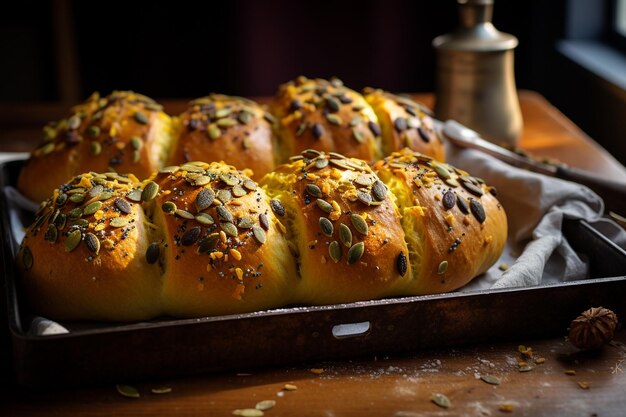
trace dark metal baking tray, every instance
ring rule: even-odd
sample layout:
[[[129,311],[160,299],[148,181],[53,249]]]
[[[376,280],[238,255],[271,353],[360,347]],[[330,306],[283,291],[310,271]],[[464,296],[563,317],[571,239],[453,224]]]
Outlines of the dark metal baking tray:
[[[520,340],[564,334],[570,320],[587,307],[602,305],[613,310],[620,316],[626,315],[626,253],[583,221],[566,221],[563,231],[574,249],[590,258],[590,279],[554,285],[491,291],[457,292],[439,295],[397,298],[328,306],[283,308],[247,314],[181,320],[167,319],[131,324],[66,324],[73,329],[69,334],[46,336],[30,336],[25,328],[30,313],[21,298],[12,260],[17,248],[10,226],[10,205],[4,193],[0,193],[3,275],[9,326],[14,355],[14,367],[19,383],[28,386],[117,382],[177,375],[293,364],[455,345],[513,339]],[[22,161],[14,161],[0,165],[0,187],[15,184]]]

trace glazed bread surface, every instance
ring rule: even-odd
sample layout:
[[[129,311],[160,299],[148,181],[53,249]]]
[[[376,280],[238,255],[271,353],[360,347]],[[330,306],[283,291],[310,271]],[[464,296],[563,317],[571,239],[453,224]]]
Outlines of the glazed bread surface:
[[[194,100],[189,104],[189,108],[179,117],[179,130],[175,137],[173,148],[167,165],[181,164],[191,161],[221,161],[252,170],[254,179],[258,179],[274,167],[273,136],[273,116],[265,111],[255,102],[245,98],[218,94],[211,95]]]
[[[270,112],[250,99],[220,94],[213,94],[191,101],[186,111],[177,117],[169,117],[153,99],[130,91],[116,91],[105,97],[95,93],[83,103],[73,107],[70,117],[44,127],[44,140],[33,152],[22,168],[17,185],[22,194],[36,202],[43,201],[59,185],[84,172],[116,172],[144,178],[166,165],[184,164],[191,161],[226,162],[246,171],[256,181],[279,163],[286,163],[290,157],[308,149],[339,153],[372,162],[406,146],[441,160],[445,157],[442,143],[434,129],[426,108],[404,97],[378,90],[365,89],[366,97],[348,88],[339,80],[309,79],[302,76],[281,86],[271,103]]]
[[[423,294],[447,292],[461,287],[495,263],[503,251],[507,237],[507,218],[504,210],[496,198],[497,190],[485,184],[483,180],[472,176],[466,172],[422,154],[404,149],[374,164],[373,169],[395,196],[406,235],[413,275],[413,279],[408,290],[411,294]]]
[[[385,297],[437,293],[459,288],[497,262],[506,241],[506,216],[495,196],[496,190],[470,174],[422,154],[405,149],[370,166],[364,161],[309,149],[263,177],[260,185],[228,164],[196,162],[166,167],[141,183],[132,175],[84,173],[58,188],[40,208],[21,245],[16,260],[27,297],[36,312],[52,319],[135,321],[162,316],[195,317],[249,312],[290,305],[334,304]]]
[[[327,154],[309,150],[265,176],[260,182],[282,215],[277,218],[284,225],[286,237],[292,244],[298,264],[300,281],[297,290],[298,302],[308,304],[329,304],[371,299],[400,294],[402,288],[407,286],[412,279],[411,268],[407,262],[408,252],[398,210],[387,188],[364,161],[333,153]]]
[[[56,190],[37,213],[35,222],[27,231],[20,247],[18,267],[21,271],[21,283],[29,301],[35,311],[55,319],[120,321],[139,320],[156,316],[162,313],[160,306],[161,282],[158,264],[145,262],[145,254],[153,237],[154,228],[149,223],[140,204],[141,194],[139,181],[133,177],[122,177],[115,173],[103,174],[87,173],[76,177]]]
[[[23,287],[35,310],[48,317],[69,320],[103,320],[130,321],[147,319],[159,316],[195,317],[256,311],[292,302],[297,278],[294,258],[278,226],[267,195],[255,182],[231,166],[221,163],[192,162],[184,165],[165,167],[153,178],[140,183],[132,176],[124,177],[114,173],[101,174],[89,173],[78,176],[55,191],[38,212],[35,223],[28,229],[18,254]]]
[[[171,118],[163,112],[161,106],[148,97],[129,91],[117,91],[103,98],[96,92],[83,103],[74,107],[71,116],[44,128],[44,140],[38,148],[33,151],[21,171],[17,185],[21,193],[32,200],[38,202],[45,200],[58,185],[70,180],[74,176],[88,171],[99,172],[116,171],[122,173],[132,173],[141,178],[145,178],[162,166],[169,153],[172,131]]]
[[[383,157],[377,117],[362,95],[344,86],[339,79],[326,80],[322,79],[311,79],[301,76],[296,79],[280,86],[278,91],[270,105],[270,110],[277,120],[277,134],[279,142],[277,153],[277,162],[287,162],[288,158],[307,149],[315,149],[326,152],[337,152],[349,157],[359,158],[369,162]]]
[[[234,167],[221,163],[192,162],[179,166],[164,168],[150,183],[159,191],[145,206],[158,231],[159,263],[162,269],[162,313],[176,317],[195,317],[256,311],[295,302],[294,292],[297,282],[295,259],[291,256],[288,243],[279,229],[267,195],[256,183]]]
[[[410,149],[432,157],[440,161],[445,161],[445,151],[443,142],[435,130],[429,109],[407,97],[393,94],[379,89],[366,88],[364,92],[366,101],[371,105],[378,119],[383,139],[382,143],[384,156],[405,148]]]

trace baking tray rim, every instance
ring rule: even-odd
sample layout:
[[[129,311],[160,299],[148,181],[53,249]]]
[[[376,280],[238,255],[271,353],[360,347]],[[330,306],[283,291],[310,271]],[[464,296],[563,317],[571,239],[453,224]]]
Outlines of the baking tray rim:
[[[98,329],[86,329],[62,334],[40,335],[29,335],[19,330],[20,326],[15,319],[10,322],[10,330],[15,338],[26,341],[53,340],[77,338],[84,336],[141,331],[153,331],[161,328],[206,325],[216,322],[250,319],[263,319],[274,316],[291,315],[346,310],[364,309],[429,301],[437,301],[452,298],[457,299],[469,297],[486,297],[494,295],[537,291],[555,289],[564,287],[593,285],[614,282],[626,281],[626,276],[616,277],[595,278],[529,287],[523,287],[487,290],[479,290],[462,293],[449,293],[417,296],[403,297],[319,306],[287,307],[248,313],[206,317],[178,319],[165,319],[153,322],[149,321],[134,323],[114,323]]]

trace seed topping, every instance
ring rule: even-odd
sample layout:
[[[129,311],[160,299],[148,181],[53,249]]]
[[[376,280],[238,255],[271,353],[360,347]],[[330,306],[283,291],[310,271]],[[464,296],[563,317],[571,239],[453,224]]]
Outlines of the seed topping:
[[[140,112],[135,112],[133,117],[137,123],[145,125],[148,124],[149,120],[147,116],[144,113]]]
[[[372,194],[375,199],[379,201],[380,201],[384,200],[387,194],[387,187],[379,180],[378,180],[373,184],[372,189]]]
[[[263,213],[262,212],[259,216],[259,222],[262,228],[266,230],[270,229],[269,228],[269,221],[267,215]]]
[[[22,263],[24,267],[27,271],[31,269],[34,263],[32,252],[28,246],[24,246],[22,253]]]
[[[155,198],[159,191],[159,186],[153,181],[149,181],[146,185],[143,190],[141,196],[141,201],[147,202]]]
[[[83,214],[84,216],[88,216],[92,215],[102,207],[102,202],[100,201],[96,201],[84,207]]]
[[[98,254],[100,250],[100,242],[96,235],[92,233],[87,233],[85,236],[84,240],[87,247],[90,251],[97,255],[99,255]]]
[[[400,252],[397,257],[396,260],[396,268],[398,272],[402,277],[406,274],[408,267],[408,263],[407,258],[404,252]]]
[[[58,235],[58,230],[56,225],[52,223],[47,225],[49,226],[48,227],[44,235],[44,239],[49,242],[53,243],[57,241]]]
[[[362,235],[367,236],[369,229],[367,224],[363,217],[357,214],[352,214],[351,216],[351,220],[352,224],[357,232],[358,232]]]
[[[201,228],[196,226],[197,227],[193,227],[185,232],[182,237],[180,242],[184,246],[189,246],[195,243],[198,239],[201,233]]]
[[[261,244],[264,244],[266,241],[266,234],[264,230],[258,227],[254,226],[252,229],[253,235],[257,241]]]
[[[464,198],[459,195],[457,195],[457,204],[460,210],[463,214],[469,214],[470,210],[467,202],[465,198]]]
[[[80,243],[82,239],[82,232],[79,230],[75,230],[71,232],[70,232],[67,237],[65,241],[65,248],[66,252],[70,252],[77,248]]]
[[[316,139],[320,139],[323,136],[324,132],[324,128],[318,123],[314,123],[311,129],[313,135]]]
[[[199,213],[199,214],[195,216],[195,220],[202,224],[207,225],[213,225],[215,222],[213,218],[210,214],[206,213]]]
[[[172,213],[176,212],[177,208],[176,204],[172,201],[166,201],[168,202],[164,202],[161,207],[163,211],[164,212],[170,214],[174,214]]]
[[[305,188],[308,194],[312,196],[317,198],[321,198],[322,196],[322,192],[320,188],[317,185],[313,184],[307,184]]]
[[[349,227],[343,223],[340,224],[339,232],[339,236],[341,243],[343,243],[346,247],[350,248],[352,244],[352,237],[353,239],[352,233]]]
[[[320,228],[322,231],[322,233],[329,237],[333,235],[334,229],[332,222],[327,218],[325,217],[320,217],[319,220],[319,224]]]
[[[221,230],[222,229],[226,235],[233,237],[237,237],[238,233],[237,228],[233,223],[230,222],[220,223]]]
[[[429,143],[430,141],[430,137],[429,135],[423,127],[417,127],[417,131],[420,137],[425,143]]]
[[[456,195],[451,191],[449,190],[444,193],[442,203],[443,201],[443,205],[446,209],[450,209],[453,208],[456,202]]]
[[[273,199],[270,201],[270,205],[274,213],[278,216],[283,217],[285,214],[285,209],[281,202],[277,199]]]
[[[482,224],[486,219],[486,215],[483,206],[478,201],[474,199],[470,199],[470,210],[471,212],[478,221],[478,222]]]
[[[408,126],[407,125],[407,121],[405,118],[399,117],[394,120],[394,125],[395,129],[399,132],[403,132],[403,131],[407,130]]]
[[[329,255],[334,262],[336,263],[340,260],[342,255],[341,251],[341,247],[337,241],[332,241],[329,246]]]
[[[349,249],[347,256],[347,263],[349,264],[353,264],[360,260],[364,252],[364,243],[362,242],[358,242]]]
[[[204,188],[197,194],[195,202],[196,208],[199,212],[204,210],[211,206],[215,198],[215,194],[212,189],[208,188]]]
[[[333,209],[332,205],[324,200],[320,199],[317,199],[316,202],[317,206],[323,211],[327,213],[331,213],[333,210]]]
[[[482,196],[483,192],[481,188],[470,181],[468,180],[462,180],[461,183],[466,190],[478,197]]]
[[[234,221],[233,215],[223,206],[216,206],[216,211],[221,221],[232,222]]]
[[[372,133],[376,136],[381,136],[381,132],[380,128],[377,123],[373,122],[374,121],[369,121],[368,124],[368,126]]]
[[[115,217],[110,220],[110,226],[116,228],[120,228],[126,226],[130,221],[129,219],[122,217]]]
[[[124,199],[120,198],[116,198],[114,203],[117,209],[121,212],[126,214],[130,214],[132,211],[132,207],[130,203],[129,203]]]

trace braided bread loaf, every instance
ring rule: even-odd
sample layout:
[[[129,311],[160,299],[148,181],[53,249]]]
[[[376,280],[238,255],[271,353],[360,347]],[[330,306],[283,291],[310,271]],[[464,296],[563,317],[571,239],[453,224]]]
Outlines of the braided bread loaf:
[[[448,291],[460,287],[495,262],[504,248],[507,224],[504,211],[494,196],[495,190],[465,172],[406,149],[376,163],[372,169],[365,161],[336,154],[307,150],[263,177],[259,185],[241,172],[223,163],[194,162],[164,168],[142,183],[131,175],[84,173],[58,188],[39,210],[20,247],[17,262],[26,296],[36,311],[53,319],[131,321],[163,316],[192,317],[237,313],[297,304],[325,304]]]
[[[151,98],[131,92],[115,92],[104,98],[95,93],[84,103],[75,107],[70,117],[44,128],[44,140],[23,167],[18,182],[18,189],[27,197],[38,202],[48,197],[56,186],[81,173],[114,171],[133,174],[142,179],[163,167],[193,161],[222,161],[241,168],[256,181],[277,164],[287,162],[289,157],[309,148],[337,152],[371,162],[405,146],[443,160],[443,144],[432,129],[432,122],[422,107],[408,99],[369,89],[367,99],[346,87],[338,80],[312,80],[300,77],[294,81],[281,86],[270,107],[273,115],[254,102],[245,98],[214,94],[191,101],[187,110],[177,117],[169,117]]]

